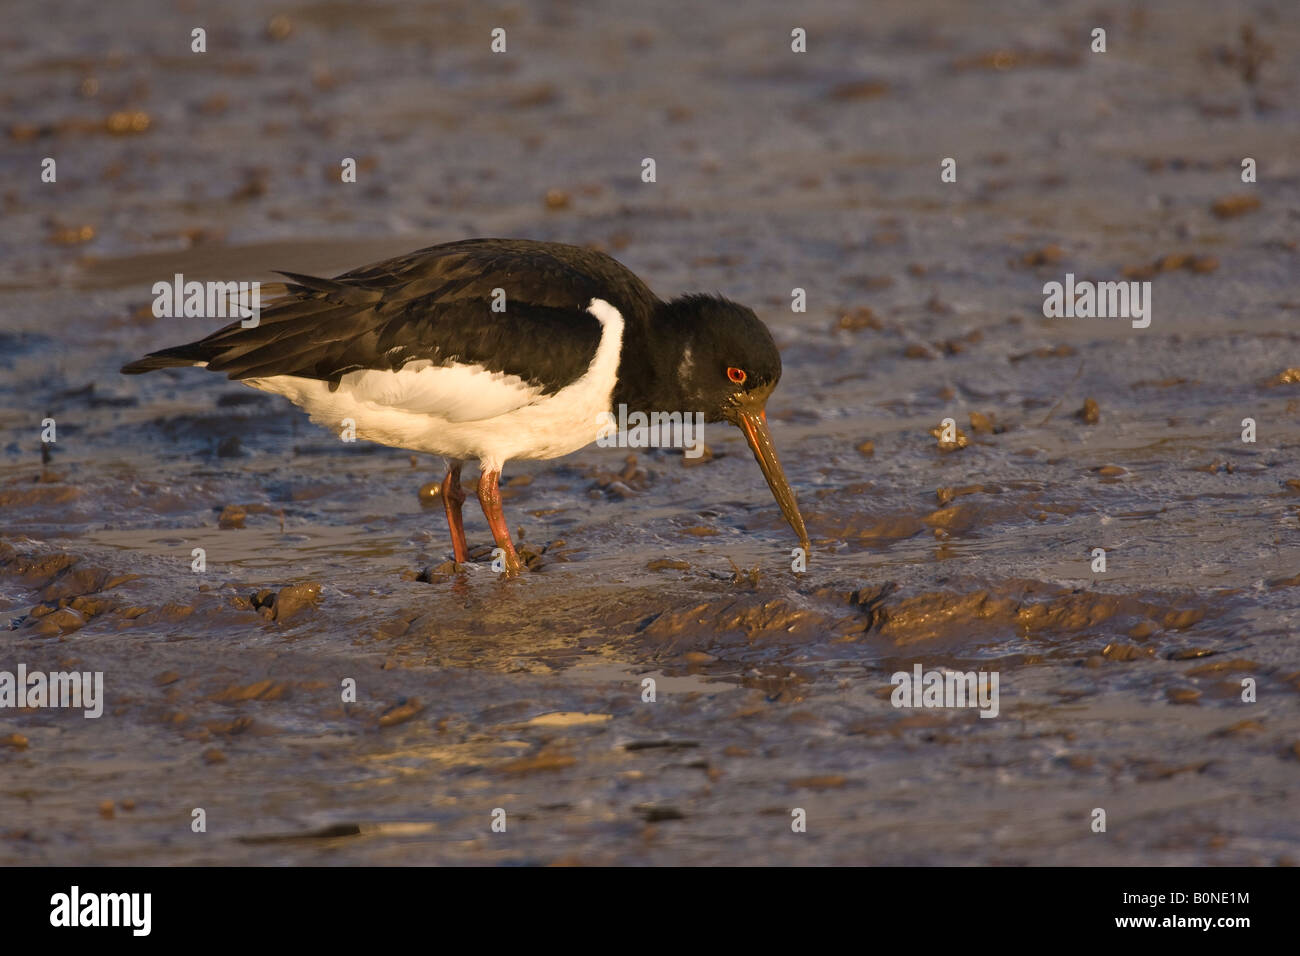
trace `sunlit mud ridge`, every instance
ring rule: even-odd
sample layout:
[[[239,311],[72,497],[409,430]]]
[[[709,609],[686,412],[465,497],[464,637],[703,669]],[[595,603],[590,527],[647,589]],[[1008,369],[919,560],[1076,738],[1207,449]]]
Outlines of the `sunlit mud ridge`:
[[[376,623],[368,613],[356,617],[355,600],[335,587],[332,599],[322,600],[322,585],[315,581],[260,589],[231,583],[155,607],[137,602],[141,574],[115,572],[62,551],[24,550],[0,540],[0,573],[30,593],[31,611],[10,620],[9,629],[37,637],[64,637],[101,618],[119,630],[182,623],[194,634],[239,620],[254,626],[254,615],[281,627],[322,618],[349,622],[362,641],[391,642],[408,648],[421,639],[448,648],[440,632],[470,628],[486,643],[538,631],[538,621],[520,622],[512,616],[523,606],[545,616],[562,607],[565,619],[549,622],[557,632],[575,625],[616,639],[579,638],[577,643],[663,662],[694,653],[716,675],[723,665],[844,656],[872,666],[901,652],[942,654],[948,657],[1014,656],[1021,664],[1066,655],[1121,661],[1155,657],[1200,657],[1213,651],[1188,651],[1187,632],[1212,636],[1230,604],[1193,593],[1152,595],[1092,592],[1021,579],[965,591],[948,590],[911,593],[890,584],[848,590],[832,586],[798,590],[757,583],[739,570],[726,582],[721,574],[684,582],[673,590],[619,588],[615,599],[606,588],[586,602],[557,601],[557,595],[495,595],[491,579],[469,584],[454,564],[434,576],[443,589],[436,609],[400,612]],[[491,653],[461,665],[492,667]],[[426,583],[427,576],[407,575],[408,580]],[[661,607],[669,594],[677,607]],[[512,660],[523,649],[511,647]]]

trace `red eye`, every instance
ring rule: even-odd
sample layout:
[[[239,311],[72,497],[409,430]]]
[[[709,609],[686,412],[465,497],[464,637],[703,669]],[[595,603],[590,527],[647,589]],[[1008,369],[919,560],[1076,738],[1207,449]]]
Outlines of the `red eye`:
[[[747,376],[745,371],[741,369],[733,367],[728,367],[727,372],[728,377],[733,383],[742,384],[746,381]]]

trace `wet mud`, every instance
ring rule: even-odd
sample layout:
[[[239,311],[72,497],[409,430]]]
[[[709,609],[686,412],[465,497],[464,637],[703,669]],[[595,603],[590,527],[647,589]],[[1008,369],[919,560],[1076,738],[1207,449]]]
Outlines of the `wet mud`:
[[[176,46],[190,19],[90,9],[56,44],[35,14],[7,39],[0,157],[15,170],[58,156],[59,183],[6,186],[0,257],[0,670],[103,671],[103,717],[47,708],[0,710],[0,862],[8,864],[1293,864],[1300,861],[1300,312],[1297,154],[1300,24],[1270,2],[1178,6],[891,3],[869,18],[848,2],[800,9],[810,53],[789,53],[790,12],[775,2],[748,7],[374,4],[360,21],[333,4],[290,4],[275,12],[238,0],[212,16],[205,61]],[[122,378],[122,362],[207,332],[204,320],[153,318],[149,287],[172,276],[276,281],[271,269],[326,274],[469,234],[585,242],[615,254],[663,294],[714,289],[753,306],[774,331],[786,370],[767,413],[813,540],[806,571],[792,571],[794,541],[738,431],[706,427],[707,453],[590,447],[559,461],[511,463],[500,492],[528,570],[511,581],[492,572],[490,538],[465,472],[470,562],[454,564],[438,492],[441,462],[396,449],[339,441],[285,402],[194,369]],[[1152,282],[1153,321],[1043,318],[1043,286],[1065,276]],[[1000,711],[893,707],[890,675],[916,666],[1000,674]],[[338,184],[338,156],[358,157],[358,183]],[[494,59],[486,38],[506,26],[512,53]],[[1259,160],[1259,183],[1240,182],[1241,156]],[[659,182],[640,182],[641,157],[657,157]],[[1095,25],[1108,28],[1107,54],[1087,50]],[[939,181],[946,156],[958,158],[957,183]],[[807,312],[791,312],[791,289],[807,291]]]

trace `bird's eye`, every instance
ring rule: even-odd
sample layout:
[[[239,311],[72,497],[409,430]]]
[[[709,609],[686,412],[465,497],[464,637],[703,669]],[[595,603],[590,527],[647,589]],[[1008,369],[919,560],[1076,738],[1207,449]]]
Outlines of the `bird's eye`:
[[[746,381],[747,375],[744,370],[734,367],[728,367],[727,372],[728,377],[733,383],[742,384]]]

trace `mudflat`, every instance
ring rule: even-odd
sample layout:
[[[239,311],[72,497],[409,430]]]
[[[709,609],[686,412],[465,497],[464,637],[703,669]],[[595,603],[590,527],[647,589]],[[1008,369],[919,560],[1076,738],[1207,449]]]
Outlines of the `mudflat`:
[[[680,863],[1280,864],[1300,862],[1300,291],[1299,24],[1277,3],[1125,5],[930,2],[789,4],[368,3],[362,16],[339,4],[229,2],[200,24],[146,2],[91,6],[58,25],[26,3],[4,33],[0,313],[0,671],[103,673],[103,711],[0,707],[0,864],[619,864]],[[323,276],[434,243],[481,234],[589,244],[618,257],[662,295],[714,290],[753,307],[774,331],[785,367],[768,416],[814,543],[804,573],[791,571],[793,540],[738,431],[707,426],[708,454],[591,447],[558,461],[511,464],[502,491],[532,571],[506,582],[491,571],[488,529],[469,502],[472,563],[456,571],[437,497],[441,461],[333,436],[285,402],[197,369],[122,378],[123,361],[204,335],[219,323],[153,316],[152,284],[186,279],[275,283],[274,268]],[[1149,319],[1044,316],[1044,285],[1073,280],[1149,282]],[[998,673],[999,709],[893,706],[893,674],[932,671]],[[207,28],[207,53],[190,52],[192,27]]]

